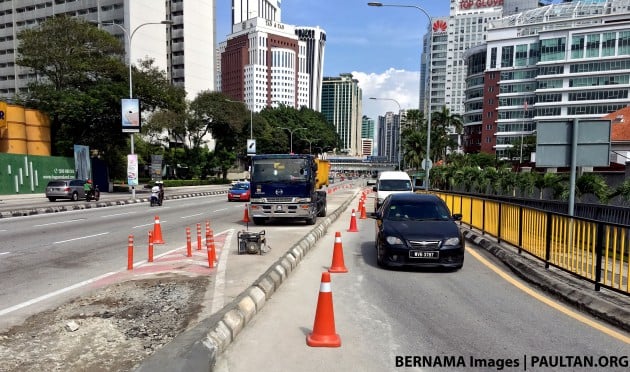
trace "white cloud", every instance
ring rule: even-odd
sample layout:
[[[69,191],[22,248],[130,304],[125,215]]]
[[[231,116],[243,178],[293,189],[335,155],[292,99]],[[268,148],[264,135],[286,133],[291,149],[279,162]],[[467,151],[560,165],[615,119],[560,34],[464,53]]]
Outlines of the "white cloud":
[[[389,69],[380,74],[374,73],[356,72],[352,72],[353,78],[357,79],[362,90],[363,100],[363,114],[377,121],[379,115],[383,116],[387,111],[398,112],[398,105],[392,100],[396,100],[400,105],[401,109],[418,109],[419,97],[419,83],[420,77],[418,71],[413,71],[399,70],[392,68]],[[373,100],[369,99],[370,97],[387,98],[391,100]]]

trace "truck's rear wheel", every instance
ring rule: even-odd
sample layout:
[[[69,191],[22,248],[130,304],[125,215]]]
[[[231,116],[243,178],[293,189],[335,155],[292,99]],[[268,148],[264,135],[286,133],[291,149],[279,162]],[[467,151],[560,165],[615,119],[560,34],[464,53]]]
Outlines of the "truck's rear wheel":
[[[320,209],[318,215],[318,217],[326,217],[327,213],[327,206],[325,203]]]

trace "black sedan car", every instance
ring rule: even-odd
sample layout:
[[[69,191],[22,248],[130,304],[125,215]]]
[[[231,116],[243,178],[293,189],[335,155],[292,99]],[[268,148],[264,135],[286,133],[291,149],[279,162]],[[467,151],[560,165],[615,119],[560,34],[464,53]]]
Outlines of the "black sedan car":
[[[389,195],[384,201],[382,206],[375,212],[369,215],[376,220],[376,232],[375,241],[378,266],[384,267],[397,266],[440,267],[458,269],[463,266],[464,256],[464,239],[456,221],[461,220],[461,214],[451,214],[446,204],[438,196],[426,194],[399,193]]]

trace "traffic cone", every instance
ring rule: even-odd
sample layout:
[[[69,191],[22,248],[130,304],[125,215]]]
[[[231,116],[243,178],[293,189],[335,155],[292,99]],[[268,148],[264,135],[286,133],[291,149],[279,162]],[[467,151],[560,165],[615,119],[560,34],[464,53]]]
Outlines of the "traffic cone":
[[[332,294],[329,272],[323,272],[322,275],[313,330],[306,338],[307,345],[313,347],[340,347],[342,343],[338,334],[336,335]]]
[[[365,204],[364,202],[361,207],[360,215],[360,219],[367,219]]]
[[[248,210],[248,206],[249,205],[245,204],[244,214],[242,222],[248,223],[250,222],[249,217]]]
[[[153,233],[153,243],[156,244],[164,244],[163,238],[162,237],[162,233],[161,229],[159,216],[155,216],[154,230]]]
[[[349,272],[345,266],[343,251],[341,237],[341,233],[336,231],[335,235],[334,248],[333,253],[333,257],[331,266],[328,271],[332,273],[344,273]]]
[[[356,219],[356,214],[354,209],[352,209],[350,225],[349,229],[346,231],[351,232],[358,232],[357,224]]]

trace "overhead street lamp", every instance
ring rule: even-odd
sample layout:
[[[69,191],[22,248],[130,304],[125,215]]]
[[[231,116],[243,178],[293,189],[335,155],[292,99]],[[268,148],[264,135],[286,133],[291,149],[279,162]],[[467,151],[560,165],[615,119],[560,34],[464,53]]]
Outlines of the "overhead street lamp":
[[[309,154],[312,154],[312,143],[319,140],[320,139],[317,138],[313,139],[303,139],[309,143]]]
[[[430,187],[429,170],[429,166],[431,161],[430,158],[431,132],[431,108],[429,103],[429,106],[427,116],[428,125],[427,126],[427,141],[425,171],[425,190],[428,191]],[[397,4],[384,4],[380,2],[368,2],[367,5],[377,7],[393,7],[414,8],[422,12],[427,18],[430,25],[431,22],[431,17],[427,11],[423,8],[418,6],[413,5]]]
[[[398,129],[399,133],[398,138],[398,169],[402,171],[401,164],[401,153],[402,141],[401,143],[402,138],[401,134],[402,132],[402,128],[401,111],[402,111],[400,103],[396,100],[391,98],[383,98],[371,97],[368,99],[375,100],[386,100],[395,102],[398,106],[399,127]]]
[[[165,20],[158,22],[149,22],[141,24],[136,27],[130,32],[123,26],[117,23],[112,22],[102,23],[97,23],[103,26],[115,26],[122,30],[126,37],[128,46],[127,51],[129,71],[129,98],[132,99],[133,97],[132,69],[131,44],[133,37],[138,30],[142,27],[148,25],[159,24],[172,25],[174,22],[171,20]],[[134,153],[134,135],[133,131],[130,135],[130,154],[133,155]],[[132,186],[132,198],[135,199],[136,192],[135,191],[135,186]]]
[[[253,109],[250,110],[250,139],[253,139]],[[242,101],[233,100],[227,99],[225,99],[225,101],[233,103],[241,103],[245,105],[247,108],[247,103]]]
[[[301,127],[293,129],[285,127],[278,127],[276,128],[287,130],[290,132],[290,153],[293,154],[293,146],[292,148],[293,140],[293,133],[298,130],[302,129],[306,130],[308,128],[302,127]]]

